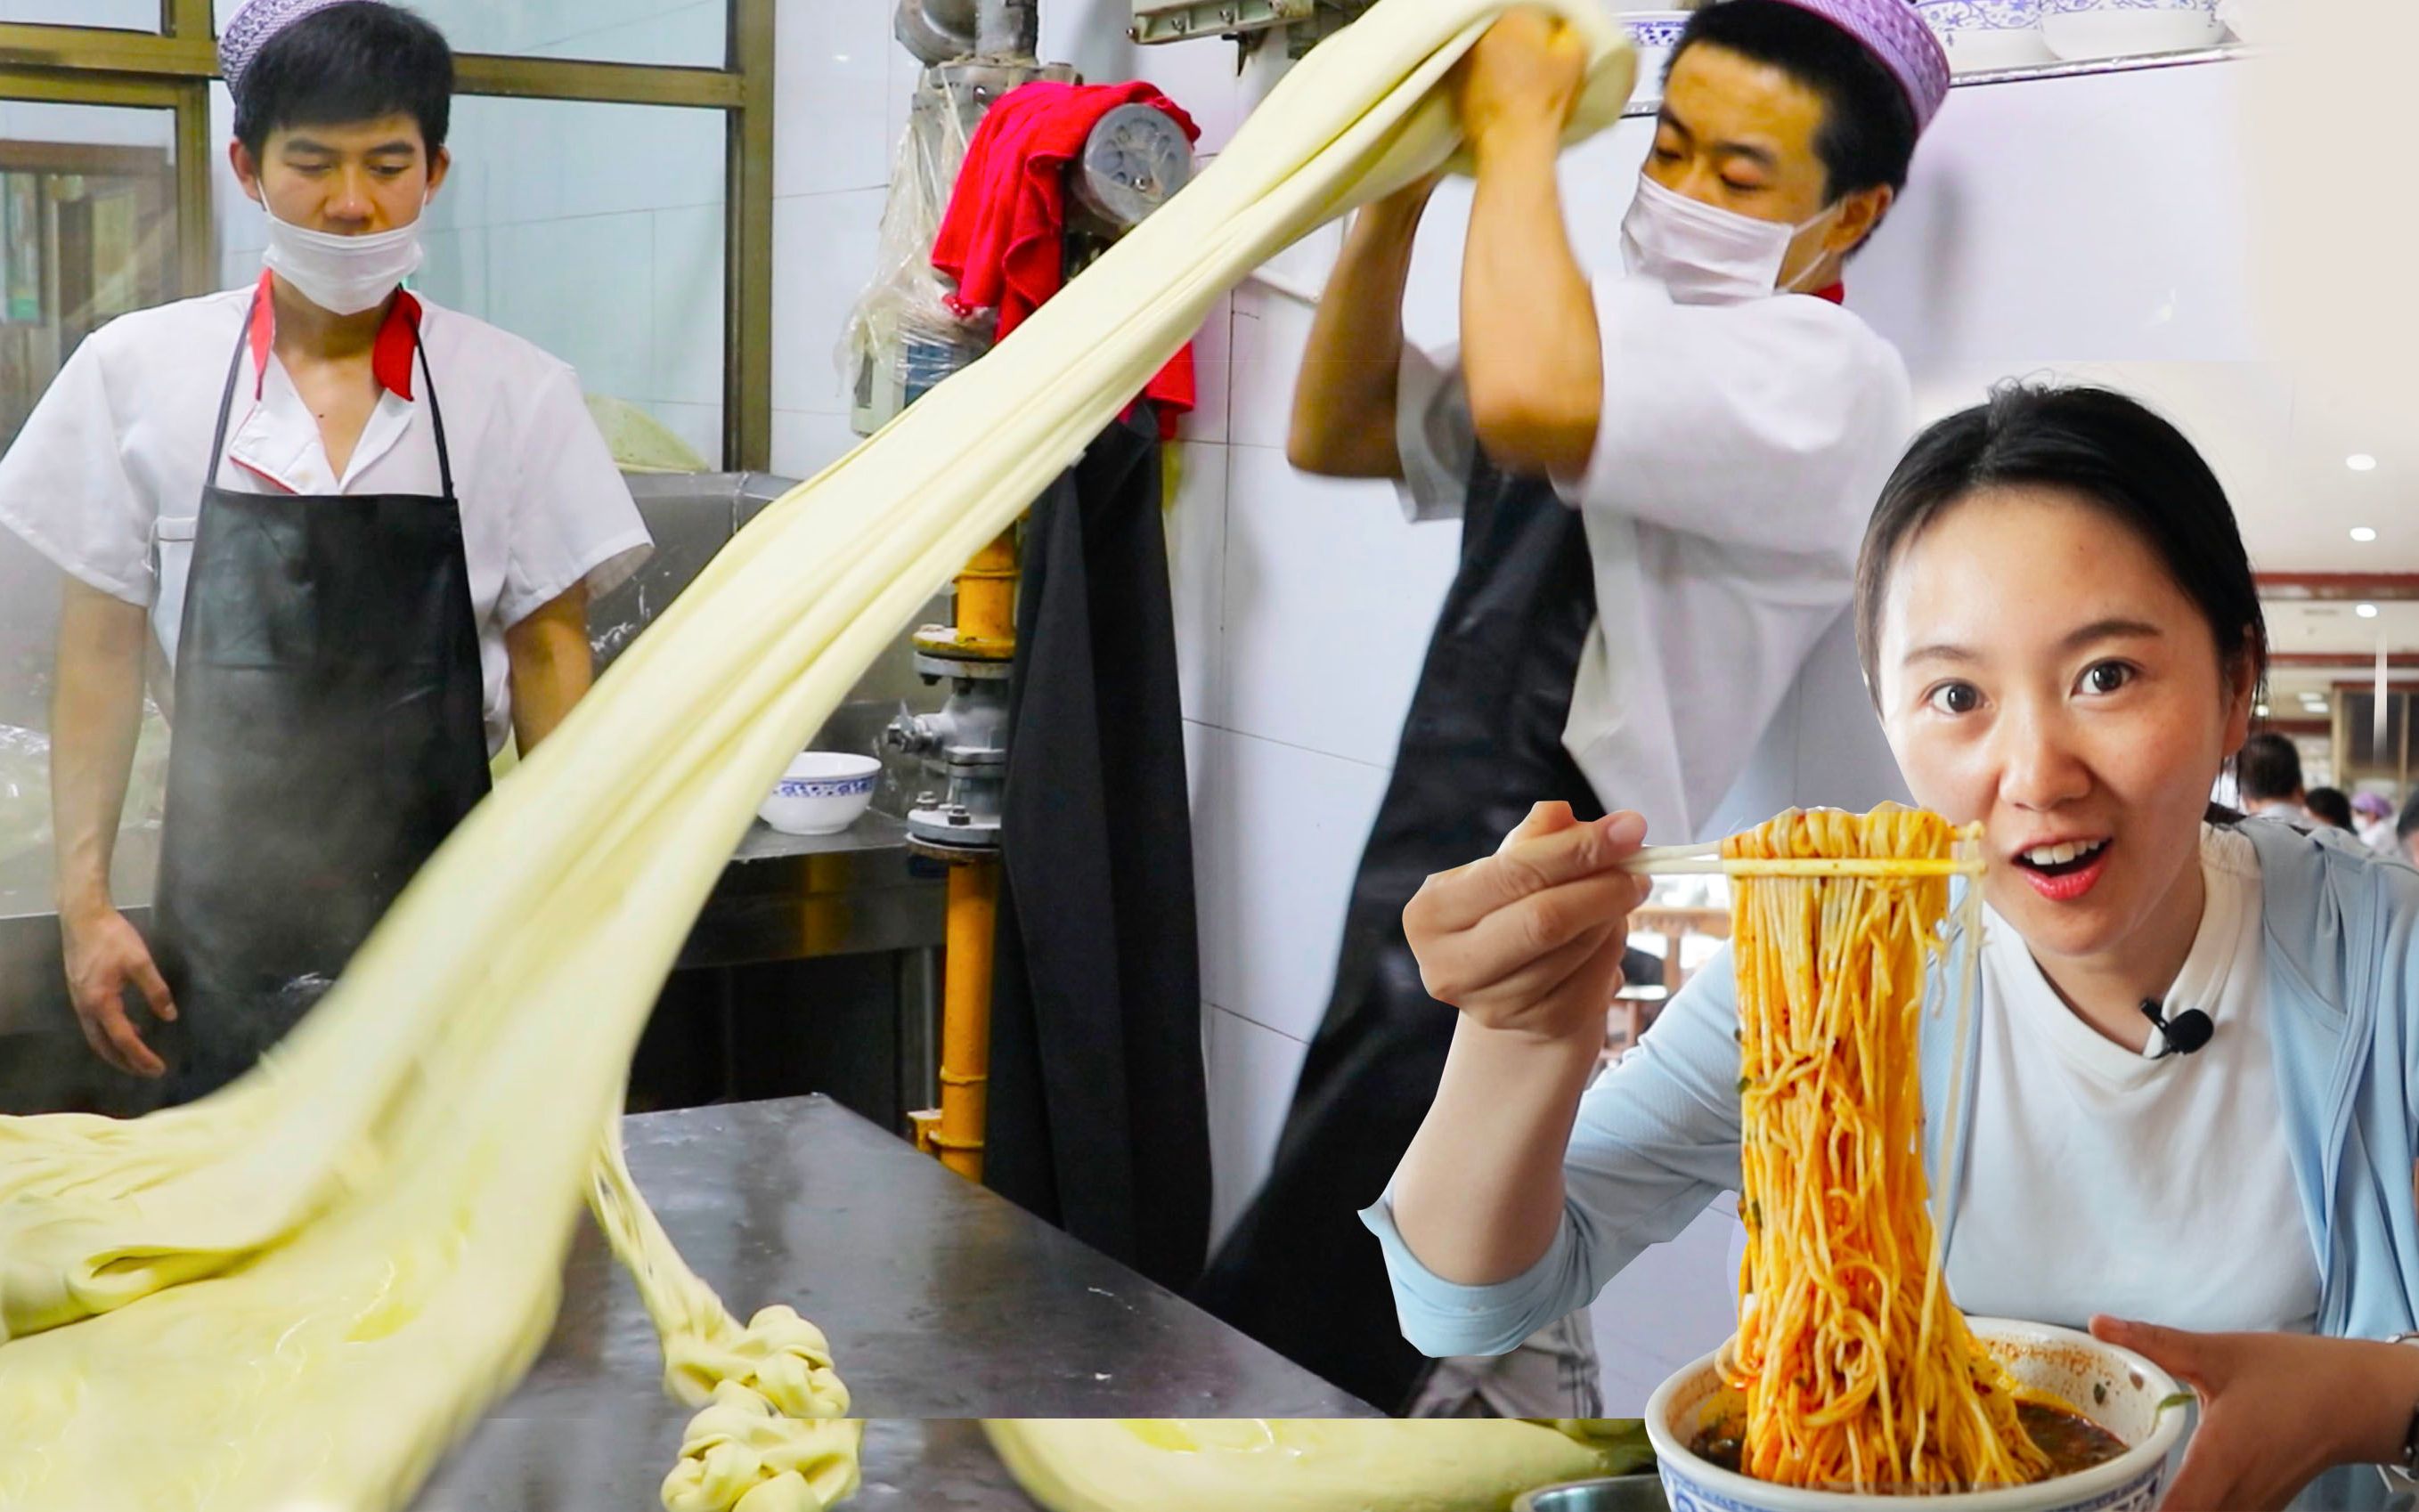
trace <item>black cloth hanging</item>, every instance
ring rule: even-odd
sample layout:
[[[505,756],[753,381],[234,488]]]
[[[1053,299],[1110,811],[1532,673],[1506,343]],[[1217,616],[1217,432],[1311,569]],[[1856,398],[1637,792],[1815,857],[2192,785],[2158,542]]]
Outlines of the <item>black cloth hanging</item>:
[[[985,1179],[993,1188],[1158,1283],[1181,1290],[1198,1275],[1208,1242],[1210,1183],[1190,815],[1155,418],[1145,404],[1106,430],[1035,506],[1025,533],[1001,833],[1003,870],[996,937]]]
[[[1564,799],[1583,821],[1604,811],[1562,743],[1579,656],[1595,614],[1593,565],[1580,517],[1543,482],[1503,475],[1480,456],[1466,499],[1460,559],[1413,696],[1390,782],[1352,887],[1331,1003],[1307,1055],[1267,1181],[1209,1266],[1194,1296],[1205,1308],[1363,1400],[1394,1412],[1407,1409],[1433,1365],[1402,1337],[1379,1246],[1356,1215],[1379,1196],[1435,1098],[1457,1013],[1425,993],[1401,921],[1404,908],[1427,876],[1489,854],[1537,800]]]

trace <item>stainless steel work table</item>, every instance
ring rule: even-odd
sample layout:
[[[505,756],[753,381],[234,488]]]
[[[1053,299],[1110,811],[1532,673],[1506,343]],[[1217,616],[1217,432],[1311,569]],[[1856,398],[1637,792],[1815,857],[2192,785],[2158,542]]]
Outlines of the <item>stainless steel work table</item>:
[[[824,1098],[809,1097],[635,1116],[624,1123],[631,1167],[683,1254],[740,1317],[777,1301],[795,1307],[827,1333],[858,1416],[880,1420],[1029,1416],[1363,1416],[1373,1411],[1191,1305]],[[584,1222],[567,1264],[562,1312],[538,1365],[441,1470],[419,1504],[420,1512],[537,1512],[651,1507],[691,1411],[663,1395],[655,1335],[599,1236]],[[867,1507],[1025,1508],[978,1443],[933,1426],[877,1424],[869,1443]],[[947,1499],[941,1489],[977,1490],[997,1499]]]

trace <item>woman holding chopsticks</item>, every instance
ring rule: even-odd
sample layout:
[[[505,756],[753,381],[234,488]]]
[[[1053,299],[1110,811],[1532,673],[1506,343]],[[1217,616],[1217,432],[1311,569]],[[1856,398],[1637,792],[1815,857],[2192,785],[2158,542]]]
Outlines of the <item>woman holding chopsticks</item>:
[[[2206,795],[2248,733],[2268,650],[2253,574],[2222,486],[2181,434],[2134,401],[2099,389],[2011,387],[1919,437],[1885,490],[1863,544],[1856,608],[1867,680],[1902,772],[1920,805],[1984,831],[1986,922],[1968,1107],[1932,1188],[1949,1282],[1967,1311],[2084,1326],[2150,1357],[2201,1391],[2206,1413],[2169,1507],[2284,1506],[2321,1471],[2419,1456],[2419,1346],[2396,1340],[2419,1328],[2419,872],[2329,847],[2286,824],[2206,811]],[[1630,913],[1658,869],[1719,865],[1705,853],[1646,852],[1636,814],[1579,825],[1562,805],[1540,805],[1491,856],[1433,878],[1405,915],[1427,989],[1461,1014],[1439,1095],[1385,1196],[1363,1216],[1383,1242],[1407,1336],[1433,1355],[1500,1351],[1591,1298],[1642,1248],[1672,1237],[1739,1176],[1736,1011],[1729,969],[1704,970],[1672,1002],[1637,1053],[1591,1086]],[[1925,1015],[1923,1082],[1936,1118],[1953,1061],[1949,1015]]]

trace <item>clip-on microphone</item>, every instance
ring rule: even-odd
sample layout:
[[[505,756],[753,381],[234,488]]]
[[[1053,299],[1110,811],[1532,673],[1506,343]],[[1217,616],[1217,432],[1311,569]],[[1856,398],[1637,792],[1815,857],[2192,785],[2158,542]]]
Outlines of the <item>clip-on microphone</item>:
[[[2164,1046],[2154,1058],[2164,1058],[2171,1054],[2191,1055],[2207,1045],[2213,1035],[2213,1023],[2206,1013],[2198,1010],[2186,1010],[2171,1018],[2165,1017],[2158,1001],[2147,999],[2140,1004],[2140,1011],[2162,1035]]]

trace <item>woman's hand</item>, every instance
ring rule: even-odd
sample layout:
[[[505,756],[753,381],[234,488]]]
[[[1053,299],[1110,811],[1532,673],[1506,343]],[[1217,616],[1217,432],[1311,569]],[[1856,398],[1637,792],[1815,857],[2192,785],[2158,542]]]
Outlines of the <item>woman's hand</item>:
[[[2419,1347],[2274,1333],[2200,1334],[2099,1317],[2090,1322],[2093,1336],[2144,1355],[2193,1388],[2201,1402],[2201,1421],[2163,1506],[2169,1512],[2282,1508],[2314,1477],[2337,1465],[2390,1462],[2397,1457],[2419,1398]]]
[[[1580,825],[1564,802],[1538,804],[1492,856],[1429,878],[1404,912],[1405,928],[1428,993],[1480,1026],[1557,1042],[1590,1035],[1600,1047],[1605,1016],[1619,987],[1628,915],[1645,900],[1652,880],[1619,870],[1618,862],[1639,850],[1646,828],[1641,816],[1627,811]]]

